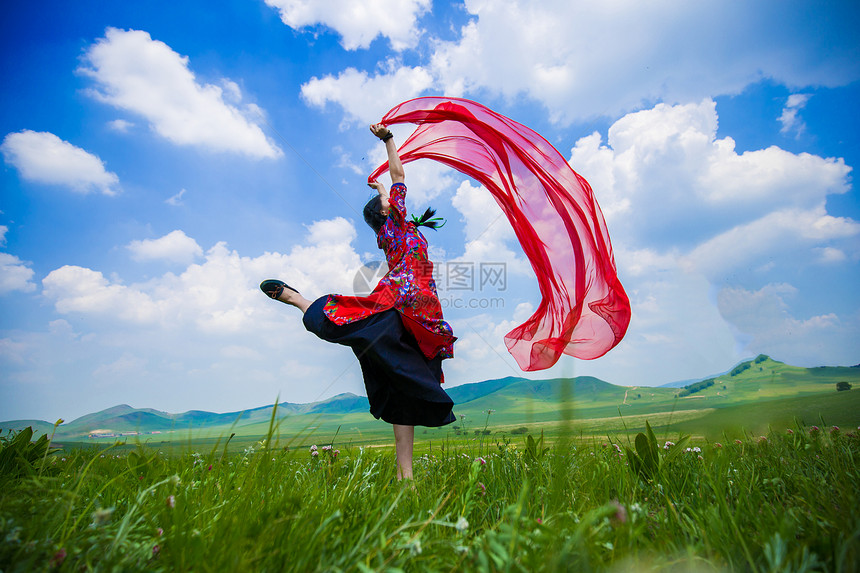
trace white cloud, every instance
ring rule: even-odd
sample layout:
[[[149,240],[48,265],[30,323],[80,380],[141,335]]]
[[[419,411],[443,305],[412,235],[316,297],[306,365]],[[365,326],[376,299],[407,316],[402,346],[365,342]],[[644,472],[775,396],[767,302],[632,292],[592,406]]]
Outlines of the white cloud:
[[[455,41],[431,41],[432,54],[417,67],[392,68],[376,79],[420,73],[421,82],[396,82],[401,101],[430,88],[450,96],[499,95],[510,102],[523,95],[543,104],[554,122],[564,123],[601,116],[613,117],[659,102],[674,104],[739,93],[748,85],[766,79],[794,88],[810,86],[844,86],[860,78],[860,67],[854,34],[841,23],[855,20],[849,4],[803,7],[774,1],[698,3],[671,1],[655,5],[627,0],[608,3],[583,3],[566,0],[488,2],[484,0],[467,0],[464,7],[471,17]],[[353,96],[363,100],[382,91],[365,89],[373,86],[366,73],[352,69],[309,82],[316,94],[305,94],[308,102],[331,101],[343,106],[348,116],[368,119],[367,102],[352,102]],[[368,35],[346,42],[346,33],[332,19],[350,16],[350,11],[319,8],[333,15],[326,17],[311,9],[311,2],[279,1],[294,14],[284,20],[294,26],[322,22],[344,33],[345,46],[366,45],[379,31],[376,25],[368,27]],[[789,103],[783,122],[798,129],[797,112],[803,104],[796,96]]]
[[[332,29],[342,36],[342,46],[348,50],[367,48],[376,37],[385,36],[390,40],[392,48],[399,51],[409,47],[414,47],[419,37],[417,22],[419,17],[431,9],[431,0],[376,0],[372,2],[357,2],[353,0],[330,0],[326,2],[316,2],[312,0],[266,0],[266,4],[279,10],[282,21],[287,25],[295,29],[314,26],[320,24]]]
[[[828,264],[841,263],[847,260],[847,256],[842,250],[831,247],[820,248],[814,249],[818,256],[818,260],[823,264]]]
[[[184,187],[176,194],[165,200],[165,203],[172,206],[180,206],[184,205],[182,199],[187,191]]]
[[[110,363],[100,365],[93,370],[93,376],[97,379],[104,379],[110,382],[114,382],[118,379],[126,379],[131,375],[140,376],[142,373],[145,377],[148,373],[146,372],[147,360],[144,359],[129,352],[125,352],[120,358]]]
[[[491,92],[511,99],[524,94],[544,104],[557,122],[597,116],[615,116],[657,101],[672,103],[695,101],[717,95],[739,93],[746,86],[765,77],[789,86],[844,85],[860,77],[855,37],[841,22],[854,20],[849,4],[805,7],[774,2],[743,3],[735,2],[699,3],[680,2],[644,3],[631,0],[607,3],[582,3],[565,0],[488,2],[484,0],[467,0],[465,7],[474,18],[462,28],[459,40],[437,42],[430,66],[441,92],[451,95]]]
[[[684,264],[696,268],[712,277],[717,278],[735,269],[755,266],[755,262],[778,256],[788,256],[792,265],[804,262],[804,251],[814,255],[813,260],[820,259],[813,247],[820,242],[860,235],[860,224],[850,219],[833,217],[826,214],[823,205],[810,211],[792,210],[782,210],[771,213],[749,224],[741,225],[712,238],[692,250],[684,259]],[[835,262],[833,251],[825,251],[825,257],[829,257],[829,262]]]
[[[101,101],[143,117],[155,132],[177,145],[200,146],[213,151],[239,153],[258,158],[278,158],[283,153],[263,132],[258,123],[261,109],[253,104],[241,106],[241,93],[234,81],[222,80],[224,87],[199,83],[188,65],[188,58],[179,55],[164,43],[153,39],[147,32],[108,28],[104,37],[87,50],[81,72],[93,79],[97,86],[89,92]]]
[[[856,342],[860,333],[860,324],[856,317],[846,321],[831,313],[800,319],[792,315],[787,300],[796,297],[797,289],[791,285],[782,283],[767,285],[758,290],[753,291],[741,288],[725,288],[720,291],[718,298],[719,309],[723,316],[748,337],[747,354],[764,353],[791,364],[811,366],[826,364],[850,365],[857,363]]]
[[[0,339],[0,358],[12,364],[19,365],[25,364],[27,362],[24,356],[28,346],[24,343],[10,338]]]
[[[338,103],[346,113],[346,119],[349,123],[368,124],[376,122],[391,108],[398,103],[416,96],[431,86],[433,81],[429,73],[423,68],[396,67],[389,61],[388,70],[371,77],[367,72],[349,68],[335,76],[328,75],[321,78],[314,77],[301,86],[302,97],[308,104],[322,108],[329,102]]]
[[[188,264],[203,254],[203,250],[194,239],[190,238],[182,230],[175,230],[157,239],[136,240],[131,242],[127,247],[134,259],[139,261],[156,260],[165,260],[171,262]]]
[[[159,314],[158,306],[151,297],[137,289],[118,284],[113,284],[100,272],[77,266],[66,265],[49,273],[42,281],[44,296],[55,302],[56,310],[62,314],[77,313],[100,315],[140,324],[153,322]]]
[[[256,258],[243,257],[220,242],[206,252],[202,263],[188,265],[180,275],[169,273],[145,283],[125,285],[117,279],[108,279],[101,272],[83,267],[67,265],[51,272],[43,280],[44,294],[61,314],[80,313],[98,317],[115,324],[132,323],[158,328],[191,328],[203,331],[242,332],[254,328],[255,321],[266,320],[266,300],[257,287],[263,279],[281,277],[311,298],[328,292],[352,294],[352,280],[361,263],[351,244],[357,235],[353,225],[343,217],[315,222],[309,226],[306,240],[285,254],[267,252]],[[176,261],[199,255],[197,243],[181,231],[174,231],[159,240],[134,242],[129,247],[135,255],[147,258],[166,258]]]
[[[8,227],[4,225],[0,225],[0,246],[5,246],[6,244],[6,235],[8,231]]]
[[[44,184],[66,186],[79,193],[100,192],[107,195],[115,195],[119,188],[117,175],[106,170],[103,162],[96,156],[61,139],[52,133],[24,130],[20,132],[7,134],[0,148],[6,161],[17,169],[23,179]]]
[[[0,294],[5,294],[14,291],[18,291],[29,292],[35,290],[35,284],[31,282],[34,272],[26,263],[15,256],[7,253],[0,253]]]
[[[109,122],[108,125],[112,130],[122,133],[127,133],[133,126],[134,128],[134,123],[128,121],[123,119],[117,119]]]
[[[805,222],[813,225],[801,235],[812,242],[850,235],[854,221],[829,217],[822,209],[828,195],[848,192],[850,188],[848,176],[851,170],[842,159],[826,159],[805,153],[794,154],[775,147],[738,154],[730,138],[716,139],[717,116],[714,101],[705,100],[698,104],[670,106],[659,104],[652,109],[629,114],[610,126],[607,145],[603,145],[599,133],[580,139],[571,152],[571,165],[589,181],[606,216],[613,239],[632,245],[649,245],[664,249],[677,248],[685,252],[724,233],[740,235],[745,225],[782,225],[789,212],[795,223]]]
[[[788,99],[779,120],[782,125],[780,133],[787,134],[793,131],[798,138],[805,130],[805,124],[798,114],[803,109],[810,98],[812,94],[791,94]]]

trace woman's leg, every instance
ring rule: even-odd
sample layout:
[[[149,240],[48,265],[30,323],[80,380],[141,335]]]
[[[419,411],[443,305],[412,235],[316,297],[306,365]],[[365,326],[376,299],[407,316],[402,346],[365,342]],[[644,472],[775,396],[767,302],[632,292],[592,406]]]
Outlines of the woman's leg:
[[[414,426],[410,426],[393,424],[393,428],[395,437],[395,442],[397,465],[397,480],[413,478],[412,466],[414,434]]]
[[[299,293],[288,288],[284,288],[277,300],[296,307],[304,314],[313,301],[311,301],[305,298]]]

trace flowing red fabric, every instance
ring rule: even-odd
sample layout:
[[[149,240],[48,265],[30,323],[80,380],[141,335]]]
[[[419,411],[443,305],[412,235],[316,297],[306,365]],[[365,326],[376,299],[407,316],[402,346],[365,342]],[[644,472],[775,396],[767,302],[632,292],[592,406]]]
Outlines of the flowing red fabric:
[[[532,316],[505,336],[505,344],[521,369],[527,371],[549,368],[557,362],[562,353],[583,359],[593,359],[602,356],[620,342],[626,332],[631,316],[629,300],[618,278],[606,224],[588,183],[572,169],[560,153],[536,132],[475,102],[457,98],[425,97],[403,102],[387,113],[381,121],[386,125],[413,123],[419,126],[399,149],[401,160],[405,163],[424,158],[441,162],[473,178],[488,189],[507,217],[536,274],[542,301]],[[372,182],[388,169],[387,161],[367,179]]]

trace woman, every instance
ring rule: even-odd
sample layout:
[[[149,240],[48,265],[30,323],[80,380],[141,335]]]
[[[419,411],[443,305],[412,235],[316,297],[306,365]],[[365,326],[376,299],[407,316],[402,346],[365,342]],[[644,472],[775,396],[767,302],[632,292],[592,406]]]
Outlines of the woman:
[[[374,124],[369,130],[385,143],[392,183],[390,195],[382,183],[375,180],[368,184],[379,193],[364,206],[364,219],[376,234],[378,245],[385,253],[389,271],[367,297],[327,295],[312,302],[281,281],[269,279],[259,286],[269,297],[301,309],[306,329],[327,341],[351,347],[360,363],[372,415],[393,425],[395,440],[398,479],[412,479],[412,457],[415,425],[437,427],[453,422],[452,401],[439,385],[444,381],[441,360],[453,357],[454,336],[451,327],[444,320],[432,274],[433,266],[427,256],[427,241],[417,228],[422,225],[437,228],[431,209],[419,220],[407,221],[405,203],[405,173],[391,132],[383,124]]]

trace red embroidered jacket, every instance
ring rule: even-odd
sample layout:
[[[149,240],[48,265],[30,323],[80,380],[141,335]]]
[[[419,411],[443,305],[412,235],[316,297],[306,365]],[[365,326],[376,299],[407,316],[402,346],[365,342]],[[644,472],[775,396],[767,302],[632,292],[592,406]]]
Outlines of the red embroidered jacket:
[[[390,188],[389,215],[377,237],[378,246],[385,251],[389,271],[367,297],[330,295],[324,307],[325,315],[336,324],[347,324],[393,308],[400,313],[404,325],[416,339],[424,355],[430,360],[440,354],[442,358],[453,358],[453,344],[456,339],[449,324],[444,320],[435,282],[432,275],[433,265],[427,254],[428,243],[412,221],[407,221],[405,204],[406,186],[402,183],[396,183]]]

